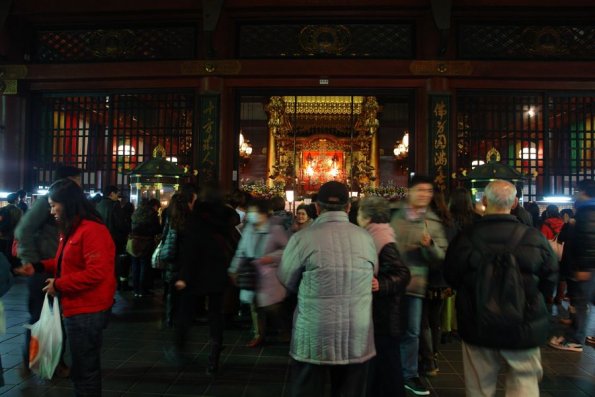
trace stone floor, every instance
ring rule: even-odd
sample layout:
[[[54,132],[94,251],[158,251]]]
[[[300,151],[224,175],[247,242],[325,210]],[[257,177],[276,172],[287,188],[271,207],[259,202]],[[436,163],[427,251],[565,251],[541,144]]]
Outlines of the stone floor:
[[[286,345],[272,345],[254,349],[243,347],[250,336],[247,330],[226,330],[221,374],[213,378],[205,374],[206,351],[206,326],[195,326],[187,358],[190,362],[181,368],[174,366],[165,359],[164,350],[171,339],[171,331],[162,329],[160,318],[161,305],[158,298],[144,298],[137,301],[127,294],[117,297],[113,320],[105,333],[103,359],[103,378],[104,396],[151,396],[276,397],[289,396],[289,362]],[[7,316],[7,334],[0,336],[0,346],[6,386],[0,388],[0,396],[69,396],[72,392],[69,380],[42,381],[34,376],[21,374],[22,324],[27,321],[26,302],[26,289],[21,279],[3,299]],[[584,353],[562,352],[544,346],[542,352],[545,375],[541,384],[542,396],[553,397],[578,397],[595,396],[595,349],[586,346]],[[440,374],[428,380],[433,396],[447,397],[464,396],[462,364],[460,343],[443,344],[440,356]],[[497,395],[504,396],[501,389]]]

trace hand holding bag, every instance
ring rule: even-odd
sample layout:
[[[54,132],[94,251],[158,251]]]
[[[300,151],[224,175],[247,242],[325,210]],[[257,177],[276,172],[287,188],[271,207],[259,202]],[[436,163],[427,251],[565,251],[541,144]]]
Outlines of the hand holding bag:
[[[50,308],[48,294],[46,294],[40,317],[38,321],[34,324],[24,326],[31,330],[31,338],[29,350],[29,366],[32,372],[36,373],[43,379],[51,379],[58,364],[61,358],[62,342],[63,338],[58,298],[54,297],[53,304]]]
[[[255,258],[243,258],[240,263],[237,270],[237,276],[236,280],[238,288],[245,290],[255,290],[257,285],[257,276],[258,278],[256,267],[253,262]]]

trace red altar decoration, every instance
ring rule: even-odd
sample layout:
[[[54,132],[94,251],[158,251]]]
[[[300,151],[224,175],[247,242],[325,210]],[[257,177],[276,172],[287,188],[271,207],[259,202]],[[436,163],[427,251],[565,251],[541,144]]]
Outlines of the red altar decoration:
[[[301,153],[301,181],[306,193],[314,192],[318,191],[321,185],[326,182],[333,180],[345,182],[345,159],[344,152],[339,150],[330,150],[324,151],[306,150]]]

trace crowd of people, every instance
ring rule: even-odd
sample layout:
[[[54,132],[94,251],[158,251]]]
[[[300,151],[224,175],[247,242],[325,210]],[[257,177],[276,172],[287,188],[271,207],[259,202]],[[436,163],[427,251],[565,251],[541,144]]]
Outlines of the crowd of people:
[[[70,366],[62,358],[55,376],[71,376],[77,396],[101,395],[101,335],[108,323],[116,289],[138,300],[152,293],[157,273],[162,275],[164,302],[164,325],[175,328],[175,337],[165,354],[175,364],[183,363],[189,334],[200,303],[207,316],[210,348],[206,368],[210,375],[218,374],[226,322],[244,306],[251,320],[252,336],[246,347],[258,347],[271,341],[290,343],[289,354],[292,359],[292,396],[317,396],[329,378],[334,396],[381,396],[430,395],[423,378],[440,374],[440,345],[455,336],[461,339],[467,395],[494,396],[500,365],[507,365],[506,394],[538,396],[542,372],[540,349],[545,343],[556,349],[579,352],[595,342],[587,329],[589,308],[595,292],[595,181],[583,180],[577,186],[575,212],[552,205],[536,215],[535,203],[519,206],[516,186],[499,179],[488,184],[479,207],[465,188],[454,189],[448,197],[435,188],[433,179],[419,174],[411,178],[406,199],[393,204],[380,197],[351,198],[345,185],[334,181],[323,184],[310,205],[300,204],[293,215],[282,197],[267,200],[239,192],[225,198],[216,187],[183,185],[163,210],[158,200],[145,200],[135,209],[121,203],[118,187],[106,186],[100,199],[89,201],[80,186],[80,169],[61,166],[46,197],[39,197],[30,208],[18,208],[19,195],[9,196],[9,205],[0,210],[2,252],[11,261],[15,273],[27,277],[31,323],[38,320],[45,294],[60,297],[66,340],[70,348]],[[566,327],[565,334],[552,336],[550,326],[553,312]],[[28,357],[28,335],[23,358],[26,369]]]

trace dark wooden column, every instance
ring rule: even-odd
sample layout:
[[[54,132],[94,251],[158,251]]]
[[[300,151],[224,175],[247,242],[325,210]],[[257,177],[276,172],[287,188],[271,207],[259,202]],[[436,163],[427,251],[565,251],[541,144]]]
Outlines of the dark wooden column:
[[[32,187],[23,185],[24,178],[25,160],[25,120],[26,98],[16,95],[0,95],[0,190],[5,191],[15,191],[23,187],[30,189]]]

